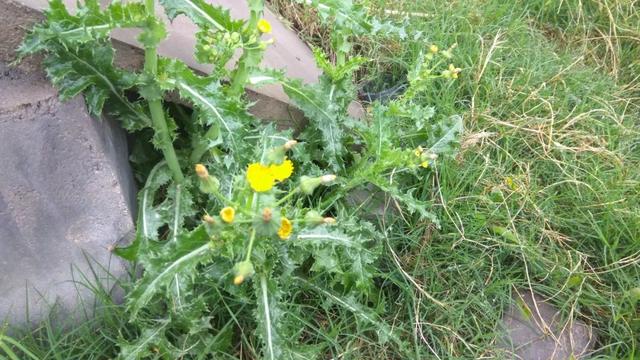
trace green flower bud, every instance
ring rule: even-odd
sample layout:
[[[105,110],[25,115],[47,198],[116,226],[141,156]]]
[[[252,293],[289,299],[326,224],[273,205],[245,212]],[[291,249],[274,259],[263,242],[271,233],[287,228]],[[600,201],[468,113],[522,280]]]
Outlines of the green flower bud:
[[[220,183],[218,179],[217,178],[212,176],[208,176],[207,178],[200,178],[200,190],[204,193],[211,194],[217,192],[220,187]]]
[[[270,236],[276,233],[280,225],[280,216],[279,212],[274,210],[270,208],[264,208],[260,214],[256,215],[253,221],[253,225],[255,230],[258,235]]]
[[[255,272],[253,265],[249,260],[245,261],[239,262],[235,264],[234,269],[235,276],[233,281],[235,285],[239,285],[243,283],[245,279],[252,276]]]
[[[315,225],[319,225],[323,223],[323,216],[319,215],[321,214],[313,209],[305,214],[305,222],[308,224]]]
[[[326,186],[332,184],[336,180],[337,176],[332,174],[328,174],[322,176],[313,178],[306,176],[302,176],[300,180],[300,187],[303,192],[308,195],[312,194],[315,189],[320,185],[324,185]]]
[[[312,178],[307,176],[302,176],[300,179],[300,187],[303,193],[308,194],[306,195],[311,195],[316,188],[322,183],[321,178],[319,177]]]

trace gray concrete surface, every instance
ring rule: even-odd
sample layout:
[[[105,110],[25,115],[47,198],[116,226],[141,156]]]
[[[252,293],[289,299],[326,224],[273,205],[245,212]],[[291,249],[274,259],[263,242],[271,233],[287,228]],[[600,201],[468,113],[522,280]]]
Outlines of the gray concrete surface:
[[[514,294],[514,302],[502,319],[502,325],[504,333],[500,347],[505,350],[505,358],[510,359],[535,360],[574,360],[586,358],[593,348],[595,340],[590,327],[583,322],[575,319],[564,319],[558,310],[548,303],[540,296],[527,291],[521,291]]]
[[[0,323],[7,321],[14,324],[25,324],[27,311],[32,322],[42,319],[53,305],[68,318],[73,315],[82,316],[85,312],[76,312],[82,302],[90,310],[92,302],[91,293],[79,283],[95,282],[94,273],[108,290],[114,282],[106,273],[121,277],[125,272],[125,264],[110,253],[110,246],[131,235],[134,226],[132,218],[135,190],[129,168],[126,140],[122,132],[112,121],[94,119],[89,116],[81,96],[62,105],[58,100],[57,95],[42,75],[9,68],[0,61]]]

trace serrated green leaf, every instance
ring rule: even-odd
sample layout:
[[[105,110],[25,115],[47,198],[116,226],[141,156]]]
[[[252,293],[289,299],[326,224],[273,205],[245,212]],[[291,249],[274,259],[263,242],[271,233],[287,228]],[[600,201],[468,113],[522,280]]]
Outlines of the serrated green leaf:
[[[76,48],[64,48],[59,45],[53,46],[43,63],[49,79],[59,91],[59,96],[63,101],[74,97],[83,91],[88,94],[87,103],[90,112],[96,115],[101,114],[105,104],[109,105],[109,114],[112,115],[122,123],[124,127],[130,130],[137,130],[148,126],[151,122],[141,104],[131,102],[124,96],[124,91],[134,86],[135,77],[113,67],[113,50],[108,43],[85,44]]]
[[[445,125],[436,124],[433,132],[437,137],[431,145],[428,151],[435,154],[452,155],[454,154],[453,146],[459,142],[464,128],[463,121],[461,116],[455,115],[448,120]]]
[[[124,3],[117,1],[112,3],[105,9],[101,11],[100,6],[90,2],[80,3],[75,15],[71,15],[62,0],[50,0],[49,8],[45,13],[46,21],[34,27],[28,34],[18,49],[19,58],[47,49],[52,44],[63,44],[67,46],[74,46],[101,40],[106,40],[113,29],[118,28],[142,27],[146,18],[146,11],[143,4],[139,2],[132,2]]]
[[[355,224],[349,224],[351,229],[349,235],[340,229],[323,226],[301,231],[290,243],[293,247],[304,249],[306,253],[311,254],[315,260],[311,270],[318,273],[334,274],[339,277],[345,286],[354,286],[360,290],[365,292],[370,289],[373,269],[372,265],[378,255],[376,243],[372,246],[367,244],[372,240],[369,236],[358,232],[359,226]]]
[[[236,152],[240,150],[241,140],[244,136],[246,127],[241,125],[251,122],[253,118],[249,114],[245,104],[238,99],[227,97],[223,92],[220,80],[212,77],[203,77],[195,75],[185,64],[177,60],[162,60],[158,66],[164,79],[161,84],[167,89],[177,89],[182,98],[191,102],[199,111],[199,120],[203,125],[210,126],[217,123],[224,139],[226,147]]]
[[[182,14],[187,16],[196,24],[206,28],[216,29],[220,31],[237,32],[241,30],[245,21],[235,20],[231,17],[229,10],[219,6],[214,6],[202,0],[159,0],[164,8],[166,13],[170,20],[175,19],[178,15]]]
[[[256,296],[258,304],[256,312],[256,318],[259,325],[259,333],[262,339],[264,347],[263,348],[264,358],[270,360],[277,360],[282,358],[283,352],[281,348],[282,345],[277,324],[279,320],[280,312],[278,305],[278,294],[276,282],[268,278],[265,274],[260,274],[259,280],[256,284]]]
[[[438,228],[440,228],[440,223],[436,214],[428,210],[430,206],[428,202],[417,199],[413,194],[416,189],[408,190],[401,190],[394,186],[391,186],[380,183],[376,183],[375,185],[399,202],[412,214],[417,212],[422,218],[430,220]]]
[[[200,264],[211,259],[214,254],[205,228],[202,226],[189,233],[180,234],[176,241],[164,246],[159,254],[148,254],[148,258],[144,259],[145,273],[129,296],[127,304],[132,320],[136,318],[141,310],[152,300],[153,296],[169,288],[176,276],[191,272]]]
[[[120,343],[120,352],[117,359],[126,360],[136,360],[159,355],[170,358],[178,358],[181,354],[167,339],[165,333],[166,329],[169,324],[169,321],[163,321],[151,328],[144,328],[140,336],[131,342],[124,342]]]
[[[356,301],[352,298],[348,297],[342,297],[325,288],[321,287],[306,279],[299,277],[292,277],[300,284],[319,293],[325,299],[345,309],[354,314],[358,319],[366,322],[373,326],[378,333],[378,338],[381,343],[391,340],[397,345],[399,350],[410,358],[414,358],[415,354],[411,353],[408,346],[399,335],[395,333],[391,327],[372,311]]]
[[[154,18],[148,18],[142,32],[138,37],[138,41],[142,44],[144,48],[155,48],[167,35],[164,23]]]

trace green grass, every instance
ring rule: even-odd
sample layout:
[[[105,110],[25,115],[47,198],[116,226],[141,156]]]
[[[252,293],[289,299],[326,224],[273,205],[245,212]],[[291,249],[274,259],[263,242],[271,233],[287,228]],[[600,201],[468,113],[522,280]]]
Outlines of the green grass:
[[[640,319],[636,303],[628,291],[640,285],[640,110],[638,5],[628,1],[598,1],[585,5],[577,1],[392,1],[376,0],[372,11],[390,10],[407,11],[426,15],[413,17],[412,28],[426,32],[430,43],[370,41],[362,44],[360,51],[374,60],[363,74],[363,81],[387,74],[398,77],[431,42],[443,48],[456,43],[454,63],[463,69],[460,80],[450,85],[439,82],[420,100],[437,107],[437,116],[462,115],[467,129],[459,157],[441,163],[421,192],[442,219],[441,230],[411,219],[389,223],[379,295],[369,304],[381,310],[388,325],[412,330],[411,351],[443,359],[499,358],[504,355],[497,347],[498,324],[514,290],[531,288],[562,310],[563,314],[591,324],[597,337],[596,359],[636,359],[640,354]],[[45,324],[33,333],[16,339],[39,359],[107,359],[117,354],[116,339],[127,338],[126,318],[121,307],[112,304],[89,323],[70,332]],[[331,359],[401,359],[392,346],[375,343],[376,326],[339,307],[324,307],[320,297],[296,299],[307,306],[292,310],[293,314],[314,313],[299,319],[311,340],[331,344]],[[312,19],[277,1],[284,15],[306,25],[305,37],[319,45],[327,45],[325,31],[314,24]],[[252,358],[252,343],[243,343],[245,358]],[[27,358],[15,346],[17,358]],[[0,337],[0,345],[12,343]]]
[[[423,190],[425,199],[433,200],[443,224],[442,230],[410,225],[402,231],[395,231],[389,240],[400,261],[390,263],[391,276],[405,280],[402,292],[389,290],[388,321],[414,322],[416,338],[441,358],[492,358],[502,356],[496,346],[498,322],[514,290],[531,288],[561,309],[565,316],[572,316],[592,325],[597,338],[596,357],[616,359],[634,359],[640,356],[640,318],[629,289],[640,286],[640,180],[638,52],[640,48],[638,5],[626,2],[530,1],[376,1],[371,11],[394,10],[413,13],[412,29],[425,31],[430,41],[443,48],[457,43],[453,62],[464,69],[459,82],[452,85],[436,83],[422,101],[436,106],[439,116],[463,114],[467,133],[458,159],[444,163]],[[374,60],[365,73],[364,80],[399,77],[422,50],[426,51],[429,44],[373,40],[362,45],[361,53]],[[448,306],[443,308],[426,299],[423,290]],[[312,41],[318,38],[307,31],[304,36]],[[297,11],[278,2],[290,14]]]

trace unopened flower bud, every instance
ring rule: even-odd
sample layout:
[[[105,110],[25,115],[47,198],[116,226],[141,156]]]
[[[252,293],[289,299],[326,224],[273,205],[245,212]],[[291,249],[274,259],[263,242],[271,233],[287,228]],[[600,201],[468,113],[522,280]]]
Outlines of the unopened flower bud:
[[[248,260],[236,263],[234,267],[235,276],[233,281],[235,285],[239,285],[244,282],[245,279],[252,276],[255,272],[252,262]]]
[[[204,193],[210,194],[216,192],[219,188],[220,184],[218,179],[215,177],[210,175],[207,170],[205,166],[201,164],[196,164],[195,169],[196,173],[200,180],[200,190]]]
[[[204,179],[208,177],[209,175],[208,171],[204,165],[202,164],[197,164],[195,167],[195,171],[198,177],[202,179]]]
[[[262,218],[263,222],[267,223],[271,221],[273,217],[273,212],[271,208],[264,208],[262,212]]]
[[[323,219],[323,223],[328,225],[332,225],[336,223],[336,219],[331,217],[326,217]]]
[[[305,214],[305,222],[308,224],[315,225],[319,225],[324,223],[324,218],[317,211],[313,210],[311,210]]]
[[[216,223],[216,219],[211,216],[207,214],[203,216],[203,221],[208,224],[211,225],[215,225]]]
[[[323,185],[327,185],[333,182],[337,178],[336,175],[331,174],[320,176],[321,182]]]
[[[295,140],[288,140],[283,146],[286,151],[291,150],[298,142]]]
[[[300,179],[300,187],[303,192],[304,193],[308,195],[312,194],[315,189],[321,184],[321,178],[317,177],[313,178],[306,176],[302,176]]]
[[[337,179],[336,175],[330,174],[317,177],[313,178],[306,176],[302,176],[300,179],[300,187],[302,191],[306,194],[310,195],[319,185],[329,185]]]

